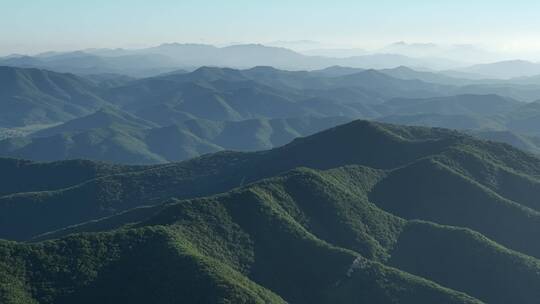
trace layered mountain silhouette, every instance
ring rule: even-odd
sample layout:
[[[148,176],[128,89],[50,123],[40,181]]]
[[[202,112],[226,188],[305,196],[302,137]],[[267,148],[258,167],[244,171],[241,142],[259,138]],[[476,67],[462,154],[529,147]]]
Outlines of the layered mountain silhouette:
[[[145,164],[184,160],[204,154],[221,150],[253,151],[267,149],[282,145],[299,136],[304,136],[358,118],[364,118],[400,124],[442,127],[463,130],[471,130],[471,134],[504,134],[492,132],[509,132],[529,141],[540,134],[540,127],[536,123],[536,103],[524,103],[521,94],[533,94],[534,87],[517,85],[508,90],[503,83],[475,84],[462,82],[430,72],[418,72],[405,67],[378,71],[335,66],[319,71],[284,71],[269,67],[260,67],[244,70],[225,68],[202,67],[192,72],[178,71],[151,78],[135,79],[113,74],[96,75],[83,77],[40,70],[3,67],[1,71],[5,80],[2,93],[5,112],[0,113],[0,155],[46,161],[79,158],[134,164]],[[508,136],[486,137],[509,143],[536,153],[534,145],[520,143]]]
[[[299,53],[286,48],[256,44],[242,44],[220,47],[203,44],[166,43],[158,46],[141,49],[90,49],[71,52],[50,52],[39,54],[34,56],[16,55],[0,58],[0,65],[4,66],[41,68],[62,72],[85,74],[119,73],[138,77],[153,76],[180,68],[189,69],[202,66],[209,66],[243,68],[249,68],[257,66],[273,66],[277,68],[295,70],[303,69],[310,70],[320,69],[335,65],[349,66],[357,68],[394,68],[402,65],[435,69],[448,69],[461,66],[455,62],[428,58],[409,57],[404,55],[383,53],[379,54],[365,54],[349,56],[311,56]]]
[[[152,301],[172,303],[181,299],[188,302],[282,303],[348,303],[355,301],[378,303],[536,303],[540,284],[540,247],[533,240],[540,226],[540,206],[536,200],[540,190],[540,159],[504,144],[485,141],[451,130],[419,127],[405,127],[359,120],[298,139],[285,146],[262,152],[221,152],[178,163],[149,166],[123,166],[84,161],[40,163],[10,159],[1,159],[0,210],[0,237],[24,242],[0,241],[0,285],[3,302],[37,301],[41,303]]]
[[[6,58],[0,58],[0,65],[13,67],[46,69],[59,72],[72,73],[84,75],[105,74],[109,73],[124,74],[132,76],[148,76],[171,71],[177,68],[177,64],[171,58],[157,54],[137,54],[131,53],[119,54],[116,56],[102,56],[91,52],[79,51],[74,52],[60,53],[55,52],[42,54],[37,56],[17,56]]]
[[[452,44],[449,30],[446,44],[398,42],[380,48],[360,49],[342,39],[357,30],[346,29],[325,43],[311,40],[278,40],[267,44],[234,42],[229,44],[173,43],[141,47],[145,42],[172,34],[161,25],[163,33],[149,37],[159,23],[197,21],[199,34],[208,34],[235,7],[207,7],[198,15],[196,5],[178,5],[165,13],[166,5],[129,3],[139,8],[81,6],[87,41],[68,39],[79,31],[74,21],[61,42],[48,35],[24,43],[24,33],[14,32],[0,49],[35,50],[47,45],[88,44],[93,38],[90,17],[104,12],[102,28],[115,23],[112,12],[124,12],[128,22],[105,34],[104,46],[121,33],[126,43],[139,35],[139,48],[94,48],[29,54],[11,54],[0,58],[0,304],[191,304],[540,304],[540,118],[540,63],[508,56],[524,56],[532,60],[531,43],[517,40],[502,53],[467,44]],[[33,18],[23,18],[23,13],[42,14],[48,31],[63,20],[45,20],[50,12],[77,22],[67,7],[49,6],[17,8],[17,26]],[[256,4],[237,14],[239,18],[221,29],[221,39],[233,37],[232,30],[255,20],[266,5]],[[288,18],[298,13],[322,23],[330,21],[299,5],[287,5],[282,12],[270,3],[271,12]],[[346,8],[315,4],[319,12],[346,13]],[[267,31],[260,40],[273,36],[264,17],[256,26]],[[441,20],[432,20],[432,32],[449,20],[447,11]],[[135,36],[124,30],[134,25],[146,27]],[[287,35],[292,37],[309,28],[305,23]],[[392,33],[373,33],[369,35],[385,41]],[[420,4],[416,13],[426,13],[435,8]],[[355,15],[377,12],[376,5]],[[193,27],[176,30],[188,36]]]
[[[162,127],[154,123],[141,119],[119,110],[111,108],[103,108],[95,113],[72,120],[60,125],[38,131],[27,137],[14,137],[0,141],[0,155],[45,161],[68,159],[90,159],[129,164],[148,164],[184,160],[204,154],[225,150],[251,151],[268,149],[286,144],[297,137],[309,135],[351,120],[346,117],[306,117],[275,119],[264,118],[238,121],[214,121],[202,119],[191,119]]]
[[[502,61],[493,63],[485,64],[480,64],[469,67],[462,69],[463,72],[472,73],[485,76],[483,77],[500,78],[507,79],[511,78],[531,76],[536,76],[540,74],[540,64],[528,61],[522,60],[513,60],[509,61]]]
[[[4,127],[25,126],[25,125],[55,123],[72,119],[91,112],[104,105],[105,101],[101,98],[99,89],[90,82],[74,75],[57,73],[38,69],[22,69],[6,67],[0,67],[0,80],[2,84],[0,88],[0,125]]]

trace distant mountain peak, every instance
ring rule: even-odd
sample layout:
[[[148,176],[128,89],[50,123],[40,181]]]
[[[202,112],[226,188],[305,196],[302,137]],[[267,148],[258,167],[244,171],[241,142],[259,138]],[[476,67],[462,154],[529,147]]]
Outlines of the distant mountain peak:
[[[256,66],[250,69],[247,70],[250,71],[259,71],[270,72],[274,72],[281,71],[271,66],[264,66],[260,65],[262,66]]]
[[[401,65],[397,67],[392,70],[401,71],[413,72],[416,71],[406,66],[402,65]]]

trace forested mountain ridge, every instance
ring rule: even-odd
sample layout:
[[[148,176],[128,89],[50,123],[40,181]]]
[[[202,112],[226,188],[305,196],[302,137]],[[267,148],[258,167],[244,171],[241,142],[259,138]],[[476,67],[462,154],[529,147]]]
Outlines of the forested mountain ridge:
[[[130,1],[34,1],[0,0],[0,133],[0,304],[521,304],[540,304],[540,44],[533,37],[540,36],[539,4],[457,1],[383,1],[366,3],[359,1]]]
[[[231,301],[243,303],[291,302],[302,303],[346,303],[363,299],[378,303],[414,303],[418,301],[444,303],[535,303],[540,282],[540,247],[531,241],[540,227],[540,206],[535,200],[540,191],[540,159],[507,145],[484,141],[450,130],[400,126],[362,121],[356,121],[294,141],[282,147],[262,152],[221,152],[178,163],[154,166],[113,166],[89,162],[34,163],[3,159],[3,176],[17,172],[20,179],[33,175],[33,182],[26,185],[4,184],[0,187],[0,232],[3,238],[25,241],[30,243],[1,242],[3,295],[6,303],[18,303],[18,299],[48,303],[101,300],[143,302],[152,296],[136,286],[152,286],[150,290],[159,290],[159,302],[170,303],[175,297],[191,301]],[[44,174],[60,169],[73,177],[52,184]],[[126,274],[135,279],[112,291],[109,283]],[[76,281],[62,281],[64,275],[80,277]],[[48,289],[32,284],[37,280],[47,283]],[[150,285],[157,280],[165,280],[166,285]]]
[[[437,78],[422,73],[424,81],[415,79],[410,70],[399,69],[378,71],[335,67],[320,71],[284,71],[269,67],[259,67],[243,70],[225,68],[203,67],[191,72],[180,71],[149,78],[131,79],[115,75],[84,77],[41,70],[3,67],[2,71],[10,80],[4,90],[6,105],[4,131],[0,130],[7,138],[0,141],[0,155],[45,161],[81,158],[129,164],[150,164],[184,160],[208,153],[224,150],[254,151],[268,149],[282,145],[299,136],[305,136],[357,118],[365,118],[395,123],[444,127],[466,130],[472,130],[471,134],[487,135],[486,131],[497,131],[486,138],[507,142],[536,153],[534,138],[540,133],[535,104],[493,94],[469,94],[452,95],[463,88],[455,84],[436,83]],[[528,143],[517,141],[499,132],[512,132]],[[12,107],[14,101],[19,107]]]
[[[4,127],[10,127],[37,124],[55,123],[68,120],[92,112],[107,103],[100,97],[101,93],[94,84],[80,77],[70,74],[64,74],[36,69],[27,69],[13,68],[0,66],[0,112],[0,125]]]

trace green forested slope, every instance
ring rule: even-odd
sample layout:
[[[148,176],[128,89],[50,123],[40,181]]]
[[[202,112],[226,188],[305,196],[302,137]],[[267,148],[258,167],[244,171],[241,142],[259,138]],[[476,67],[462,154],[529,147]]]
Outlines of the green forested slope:
[[[0,155],[40,161],[50,161],[72,159],[88,159],[127,164],[152,164],[186,160],[204,154],[225,150],[249,151],[264,150],[283,145],[300,136],[310,135],[322,130],[350,121],[349,117],[299,117],[279,119],[269,119],[263,118],[247,120],[239,122],[227,121],[214,121],[202,119],[192,119],[165,126],[159,126],[151,122],[143,120],[121,110],[110,108],[103,108],[89,115],[78,118],[57,126],[45,129],[24,137],[12,137],[0,141]]]
[[[505,303],[512,299],[519,299],[520,303],[536,303],[537,289],[529,287],[540,285],[540,261],[507,249],[470,230],[414,221],[409,222],[381,210],[368,200],[367,193],[385,175],[380,171],[362,167],[353,166],[321,172],[308,169],[300,169],[217,196],[183,201],[173,200],[164,205],[133,210],[121,215],[56,232],[42,238],[55,239],[74,232],[117,230],[117,234],[131,234],[142,229],[165,229],[177,243],[187,243],[200,254],[221,262],[255,282],[272,290],[287,300],[302,303],[341,303],[370,299],[376,303],[414,303],[418,301],[449,303],[476,303],[472,299],[452,290],[458,290],[489,303]],[[104,234],[74,234],[66,239],[84,239]],[[131,271],[127,265],[117,271]],[[506,284],[507,277],[512,277],[513,284]],[[25,246],[35,247],[47,242]],[[451,289],[437,286],[434,282]]]
[[[0,66],[0,81],[2,85],[0,89],[0,125],[4,127],[17,127],[36,124],[56,123],[84,115],[103,106],[107,102],[100,96],[102,91],[89,81],[71,74],[64,74],[36,69],[25,69]]]
[[[28,245],[3,244],[5,268],[15,273],[24,267],[24,275],[13,275],[17,280],[35,282],[37,277],[50,282],[50,289],[43,290],[38,286],[18,284],[6,293],[14,297],[20,293],[44,302],[85,301],[99,300],[109,302],[112,294],[117,300],[141,303],[153,295],[138,290],[136,286],[143,286],[157,293],[155,300],[168,304],[175,296],[188,301],[216,302],[224,301],[254,303],[281,299],[259,286],[264,286],[292,303],[323,303],[348,301],[375,296],[376,303],[386,303],[394,299],[407,303],[413,301],[439,301],[443,303],[480,303],[472,298],[375,262],[386,259],[386,248],[391,246],[405,222],[378,209],[368,202],[361,203],[353,201],[364,196],[360,193],[342,193],[345,202],[334,196],[342,190],[341,183],[362,175],[365,180],[358,185],[368,189],[376,172],[363,168],[349,168],[324,174],[302,169],[223,195],[193,200],[171,202],[164,207],[155,207],[155,211],[113,233],[74,235],[60,240]],[[357,253],[347,247],[356,248],[373,259],[362,264],[362,270],[356,268]],[[355,284],[358,289],[353,293],[341,291],[341,284]],[[116,283],[111,291],[112,282],[126,276],[136,278],[120,284]],[[77,280],[64,282],[59,279],[64,275],[76,276]],[[292,188],[299,190],[312,190],[308,197],[302,196],[303,192],[291,193]],[[391,276],[391,287],[379,280]],[[28,260],[39,260],[38,269]],[[337,236],[335,243],[344,245],[338,248],[331,241]],[[65,266],[59,269],[54,267],[58,262]],[[166,284],[155,285],[161,278]],[[303,183],[304,189],[299,189],[297,183]],[[287,201],[281,199],[290,195]]]
[[[540,228],[539,206],[535,199],[540,192],[540,159],[506,145],[481,141],[453,131],[355,121],[293,142],[281,148],[254,153],[222,152],[179,163],[156,166],[126,167],[87,162],[35,163],[4,159],[4,178],[17,171],[21,181],[26,176],[34,176],[33,182],[27,186],[5,185],[0,198],[0,233],[3,238],[25,242],[2,241],[0,248],[0,288],[6,303],[130,302],[143,303],[153,299],[161,303],[170,303],[175,299],[206,303],[356,303],[537,303],[540,287],[540,249],[534,240]],[[59,167],[75,177],[48,183],[48,172],[54,172]]]

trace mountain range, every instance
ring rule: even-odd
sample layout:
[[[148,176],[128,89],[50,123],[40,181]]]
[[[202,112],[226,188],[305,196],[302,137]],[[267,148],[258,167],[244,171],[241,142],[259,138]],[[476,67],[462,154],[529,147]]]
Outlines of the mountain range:
[[[25,137],[14,137],[0,141],[0,155],[47,161],[65,159],[90,159],[120,163],[147,164],[184,160],[204,154],[224,150],[254,151],[267,149],[285,144],[297,137],[309,135],[325,129],[352,120],[343,116],[327,117],[268,118],[251,119],[240,121],[214,121],[203,119],[191,119],[165,126],[160,126],[112,108],[104,108],[90,115],[53,127],[41,130]]]
[[[134,76],[152,76],[177,69],[190,69],[201,66],[209,66],[243,68],[249,68],[262,65],[291,70],[306,69],[310,70],[323,68],[334,65],[340,65],[367,68],[391,68],[401,65],[449,68],[453,65],[441,65],[433,60],[426,60],[413,58],[401,55],[385,54],[377,54],[339,58],[316,56],[307,56],[285,48],[267,46],[256,44],[235,45],[224,47],[216,47],[211,45],[170,43],[144,49],[129,50],[125,49],[93,49],[61,53],[55,52],[40,54],[33,56],[20,55],[0,58],[0,65],[18,67],[49,69],[55,71],[89,75],[108,73],[116,73]]]
[[[503,61],[487,64],[480,64],[471,66],[461,70],[462,71],[468,73],[480,75],[487,77],[507,79],[531,76],[536,76],[540,74],[540,63],[536,63],[528,61],[522,60],[512,60],[508,61]]]
[[[434,45],[393,44],[394,51],[426,50],[426,57],[419,59],[388,53],[336,58],[309,56],[283,48],[254,45],[213,46],[194,44],[167,44],[142,50],[94,49],[68,53],[44,53],[32,57],[16,56],[0,59],[0,250],[0,303],[297,303],[447,303],[534,304],[540,297],[540,247],[534,240],[540,229],[540,143],[540,85],[533,62],[507,62],[464,67],[451,62],[436,70],[424,68],[444,61],[430,56],[441,51]],[[462,52],[474,51],[460,45]]]
[[[177,43],[169,43],[141,49],[88,49],[66,52],[48,52],[35,55],[14,54],[0,58],[0,66],[6,66],[26,68],[36,68],[82,75],[120,74],[135,77],[149,77],[181,69],[192,71],[198,67],[205,66],[225,67],[244,69],[260,66],[272,66],[279,69],[292,70],[315,70],[337,65],[356,68],[371,69],[390,69],[405,66],[424,71],[432,71],[457,78],[473,80],[528,78],[540,75],[538,63],[522,60],[504,60],[500,57],[470,45],[457,45],[445,46],[430,44],[398,42],[377,50],[368,51],[356,49],[331,48],[327,49],[315,47],[316,43],[300,41],[296,43],[278,42],[266,45],[258,44],[237,44],[221,47],[203,44]],[[298,52],[298,44],[313,44],[315,49],[303,48]],[[476,64],[470,62],[482,62]]]
[[[145,302],[174,303],[178,301],[212,303],[354,303],[536,303],[540,284],[540,248],[533,240],[538,230],[540,205],[536,201],[540,187],[540,159],[505,144],[483,141],[452,130],[420,127],[406,127],[358,120],[299,139],[284,146],[261,152],[220,152],[177,163],[148,166],[126,166],[87,161],[68,161],[41,163],[1,158],[0,212],[0,258],[0,296],[3,303],[82,303]]]
[[[91,82],[71,74],[56,73],[37,69],[21,69],[6,67],[0,67],[0,81],[2,85],[0,89],[0,126],[7,127],[50,123],[68,120],[94,111],[105,104],[104,100],[99,97],[99,93]]]
[[[82,158],[129,164],[149,164],[184,160],[208,153],[224,150],[251,151],[268,149],[280,146],[297,137],[305,136],[359,118],[409,125],[421,125],[462,130],[485,139],[504,141],[536,154],[536,139],[540,134],[538,102],[529,102],[540,90],[540,86],[491,82],[485,83],[450,77],[435,73],[417,71],[404,67],[394,69],[372,70],[335,66],[315,71],[286,71],[268,67],[257,67],[245,70],[225,68],[202,67],[192,72],[180,70],[153,77],[138,79],[112,74],[81,76],[36,69],[1,67],[0,72],[3,82],[0,92],[2,99],[0,118],[0,155],[45,161]]]

